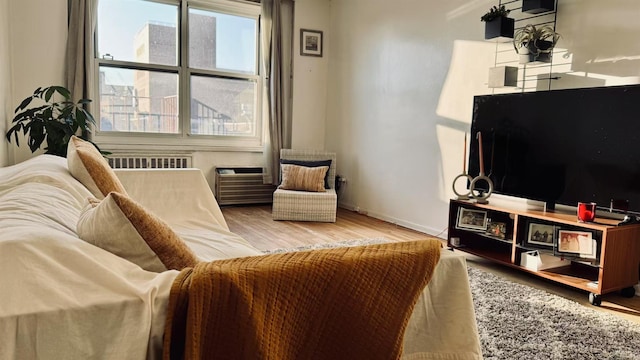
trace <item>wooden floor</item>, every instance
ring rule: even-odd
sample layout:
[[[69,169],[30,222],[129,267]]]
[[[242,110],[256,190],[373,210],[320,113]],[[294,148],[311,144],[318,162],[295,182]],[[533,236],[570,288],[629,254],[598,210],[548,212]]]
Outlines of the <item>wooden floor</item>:
[[[339,209],[336,223],[297,222],[287,221],[273,221],[271,217],[271,205],[263,206],[235,206],[223,207],[222,211],[231,231],[239,235],[261,250],[296,247],[311,244],[380,237],[393,241],[407,241],[433,238],[433,235],[426,234],[343,209]],[[626,318],[640,324],[640,297],[626,298],[614,293],[604,295],[601,307],[594,307],[588,303],[587,293],[502,266],[472,255],[466,254],[468,264],[492,272],[508,279],[550,292],[577,302],[585,306]]]
[[[278,221],[271,220],[271,205],[265,206],[249,206],[223,207],[222,211],[231,231],[243,237],[260,250],[266,250],[278,248],[288,248],[317,243],[324,243],[358,239],[383,237],[392,241],[408,241],[432,238],[429,235],[343,209],[338,209],[337,223]]]

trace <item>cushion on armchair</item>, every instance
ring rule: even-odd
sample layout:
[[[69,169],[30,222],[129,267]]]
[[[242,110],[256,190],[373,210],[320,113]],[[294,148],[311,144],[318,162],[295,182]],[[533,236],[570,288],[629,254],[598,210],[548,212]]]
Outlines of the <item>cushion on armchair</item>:
[[[318,161],[304,160],[280,159],[280,164],[290,164],[308,167],[316,167],[325,166],[330,167],[333,159],[321,160]],[[325,189],[331,188],[329,184],[329,171],[327,171],[324,178],[324,185]]]
[[[149,271],[160,272],[170,269],[180,270],[184,268],[194,266],[198,261],[195,255],[178,235],[162,220],[133,200],[122,194],[113,191],[103,200],[89,199],[80,216],[77,226],[77,232],[80,238],[90,243],[132,262]]]
[[[113,170],[109,166],[102,155],[95,147],[92,143],[83,140],[73,135],[68,143],[67,154],[68,169],[72,176],[82,183],[96,197],[100,199],[104,198],[108,194],[113,191],[126,194],[126,191]]]
[[[282,182],[279,188],[287,190],[292,190],[316,192],[325,192],[324,181],[325,176],[329,168],[328,166],[310,167],[301,166],[289,164],[281,164],[282,174]]]

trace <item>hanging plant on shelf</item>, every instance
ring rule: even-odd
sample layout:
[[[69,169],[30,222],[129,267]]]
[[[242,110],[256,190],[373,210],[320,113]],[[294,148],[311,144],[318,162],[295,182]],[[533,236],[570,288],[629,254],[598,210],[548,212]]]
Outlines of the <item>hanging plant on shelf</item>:
[[[499,6],[501,7],[494,6],[486,13],[481,17],[481,21],[484,22],[490,22],[501,17],[507,17],[511,10],[507,10],[504,5]]]
[[[513,38],[515,20],[507,17],[511,10],[506,9],[504,5],[499,6],[494,6],[486,13],[481,17],[481,21],[485,23],[485,39],[509,39]]]
[[[550,55],[561,36],[551,26],[545,25],[537,27],[535,25],[529,24],[524,27],[516,31],[513,40],[514,49],[521,57],[520,63],[524,63],[536,61],[549,62],[551,57]]]

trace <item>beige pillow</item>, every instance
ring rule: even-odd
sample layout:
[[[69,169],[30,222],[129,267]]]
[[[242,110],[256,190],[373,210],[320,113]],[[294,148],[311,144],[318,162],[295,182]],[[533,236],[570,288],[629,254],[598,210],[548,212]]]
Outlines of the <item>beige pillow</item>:
[[[81,213],[77,226],[77,232],[80,238],[90,243],[132,262],[149,271],[160,272],[170,269],[180,270],[186,267],[193,267],[198,261],[195,255],[182,240],[165,222],[125,195],[113,191],[103,200],[88,199],[87,203]]]
[[[113,191],[126,194],[126,191],[115,173],[109,166],[107,162],[94,145],[73,135],[70,140],[67,149],[67,158],[68,168],[72,176],[82,183],[95,197],[102,199],[108,194]]]
[[[328,166],[308,167],[289,164],[281,164],[282,174],[282,182],[279,187],[283,189],[316,192],[325,192],[324,183],[324,177],[329,168]]]

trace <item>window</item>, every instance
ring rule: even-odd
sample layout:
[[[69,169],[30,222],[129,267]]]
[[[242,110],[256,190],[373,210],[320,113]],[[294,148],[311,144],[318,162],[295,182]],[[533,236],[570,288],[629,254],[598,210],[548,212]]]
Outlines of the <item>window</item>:
[[[96,42],[97,79],[98,127],[96,139],[108,143],[130,143],[133,136],[146,144],[170,144],[237,146],[258,146],[261,142],[261,81],[258,70],[259,6],[221,0],[200,1],[182,0],[103,0],[99,2]]]

